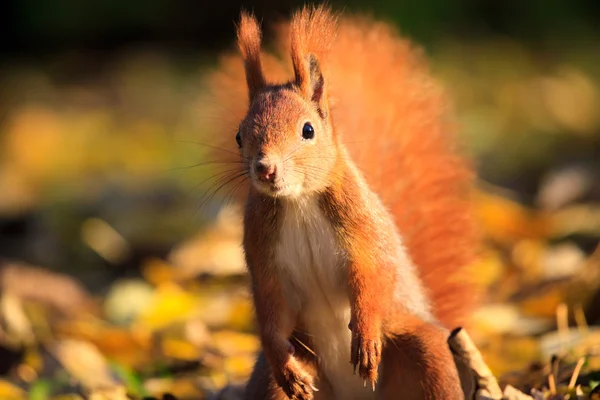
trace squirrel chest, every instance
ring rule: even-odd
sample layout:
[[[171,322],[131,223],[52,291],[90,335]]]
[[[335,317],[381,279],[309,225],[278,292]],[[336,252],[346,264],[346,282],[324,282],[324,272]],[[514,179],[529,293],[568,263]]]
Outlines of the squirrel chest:
[[[312,340],[312,349],[318,357],[319,364],[330,390],[334,392],[335,398],[352,399],[375,398],[372,390],[366,389],[357,375],[353,375],[350,359],[351,335],[348,325],[351,316],[347,284],[346,257],[345,251],[339,246],[332,226],[319,206],[317,196],[292,200],[285,200],[282,209],[282,219],[275,254],[279,278],[282,284],[285,298],[294,312],[298,313],[298,321]],[[323,390],[324,382],[320,382],[320,389]]]
[[[281,225],[275,255],[281,281],[284,285],[285,295],[293,310],[297,312],[302,312],[302,308],[309,306],[316,301],[321,306],[340,301],[340,297],[346,297],[346,272],[344,268],[345,255],[338,245],[332,226],[321,210],[317,198],[311,197],[294,200],[285,200],[282,208]]]

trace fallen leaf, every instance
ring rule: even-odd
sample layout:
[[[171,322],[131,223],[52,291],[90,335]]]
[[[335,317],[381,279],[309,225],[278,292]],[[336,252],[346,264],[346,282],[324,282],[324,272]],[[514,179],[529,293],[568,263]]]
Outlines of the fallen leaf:
[[[24,400],[27,398],[27,394],[24,390],[5,380],[0,379],[0,399],[11,400]]]
[[[69,373],[87,389],[91,391],[99,388],[112,387],[118,384],[111,374],[108,364],[103,356],[93,344],[84,341],[69,339],[59,341],[52,346],[51,351]]]

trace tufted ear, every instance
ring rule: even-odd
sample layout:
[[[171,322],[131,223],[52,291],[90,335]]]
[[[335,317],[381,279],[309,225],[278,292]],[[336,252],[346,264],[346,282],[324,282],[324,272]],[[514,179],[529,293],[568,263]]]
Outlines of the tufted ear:
[[[304,88],[305,95],[318,105],[325,106],[325,102],[326,100],[324,96],[325,92],[325,81],[321,69],[319,61],[315,55],[310,52],[306,57],[306,61],[308,72],[303,77],[304,81],[300,83]]]
[[[327,107],[325,95],[325,80],[321,70],[319,61],[315,55],[311,53],[306,54],[303,58],[300,54],[293,54],[292,57],[295,76],[295,83],[301,91],[305,97],[305,98],[314,102],[321,108],[326,109]]]
[[[323,118],[328,114],[327,93],[327,85],[321,63],[328,52],[336,34],[337,18],[325,6],[313,7],[306,6],[292,18],[290,32],[292,64],[295,76],[295,84],[307,100],[314,102]]]
[[[237,40],[244,62],[246,80],[249,92],[250,102],[256,95],[266,84],[265,78],[263,72],[260,58],[261,36],[261,31],[258,22],[254,16],[246,12],[242,12],[239,25],[237,31]]]

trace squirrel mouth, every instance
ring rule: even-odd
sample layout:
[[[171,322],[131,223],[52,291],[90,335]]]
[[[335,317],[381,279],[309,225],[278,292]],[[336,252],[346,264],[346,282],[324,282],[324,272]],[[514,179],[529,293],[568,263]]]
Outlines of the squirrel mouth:
[[[267,190],[272,194],[275,195],[279,195],[283,194],[291,189],[293,187],[290,185],[282,185],[272,184],[267,186]]]
[[[270,188],[271,192],[276,194],[286,192],[293,188],[292,187],[291,185],[282,185],[284,186],[278,185],[272,185]]]
[[[255,180],[253,180],[254,185],[262,192],[271,196],[275,197],[293,195],[297,190],[297,185],[277,183],[269,183],[269,184]]]

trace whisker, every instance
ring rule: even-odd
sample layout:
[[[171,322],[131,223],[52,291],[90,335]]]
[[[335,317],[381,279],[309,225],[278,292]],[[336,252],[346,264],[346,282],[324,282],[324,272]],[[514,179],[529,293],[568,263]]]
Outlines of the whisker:
[[[212,191],[212,190],[223,182],[234,176],[240,175],[241,174],[245,174],[245,171],[237,169],[235,170],[229,170],[224,173],[215,174],[213,177],[218,177],[216,176],[220,175],[217,180],[211,183],[211,185],[205,192],[202,196],[204,196]]]
[[[244,183],[247,179],[242,179],[242,180],[234,184],[232,188],[226,194],[224,200],[221,205],[221,209],[224,205],[228,205],[234,198],[236,193]]]
[[[346,176],[337,172],[331,171],[317,166],[311,165],[296,165],[294,169],[299,172],[304,172],[307,176],[309,172],[321,172],[327,175],[332,175],[342,180],[346,179]]]
[[[355,141],[341,142],[339,143],[344,145],[346,144],[350,144],[363,143],[371,143],[371,140],[362,140],[360,141]]]
[[[291,150],[283,160],[282,163],[283,163],[290,159],[291,156],[297,151],[301,148],[302,144],[302,142],[299,142],[295,147],[293,150]]]
[[[239,183],[244,183],[242,182],[246,180],[246,178],[245,174],[240,174],[240,175],[232,177],[233,178],[229,179],[221,184],[218,188],[214,189],[210,195],[206,197],[205,198],[199,205],[196,211],[196,212],[201,209],[203,208],[211,202],[216,195],[222,188],[231,183],[236,181],[237,179],[242,178],[242,181],[234,184],[235,187]],[[221,201],[220,207],[222,206],[222,202]]]
[[[236,174],[233,176],[228,176],[221,179],[208,191],[201,197],[202,201],[195,210],[194,213],[195,214],[213,199],[216,194],[220,190],[225,186],[239,178],[247,176],[248,172],[243,170],[241,173]],[[220,185],[216,189],[214,188],[216,185]]]
[[[184,166],[171,168],[164,171],[165,173],[170,172],[181,170],[186,170],[197,167],[209,165],[222,164],[243,164],[243,162],[241,161],[209,161],[207,162],[203,162],[195,164],[188,166]]]
[[[304,156],[296,158],[294,159],[299,161],[304,160],[311,160],[315,159],[317,160],[321,159],[326,160],[335,160],[340,159],[349,161],[354,163],[354,159],[350,155],[346,156],[339,155],[333,156],[311,155],[307,155],[309,156]],[[361,164],[365,162],[361,160]],[[366,162],[370,165],[372,163]]]
[[[203,143],[194,141],[182,140],[177,140],[173,142],[194,144],[207,147],[231,154],[235,155],[235,156],[244,158],[245,159],[250,159],[246,157],[245,157],[239,153],[238,153],[216,146]]]
[[[231,169],[223,171],[218,172],[214,174],[203,180],[197,184],[186,194],[186,198],[187,198],[199,187],[212,179],[216,178],[220,176],[219,180],[220,179],[221,179],[228,176],[228,174],[232,174],[239,173],[241,169],[237,168],[234,168],[236,169]],[[213,185],[218,184],[219,181],[215,182],[217,183],[213,183]]]

